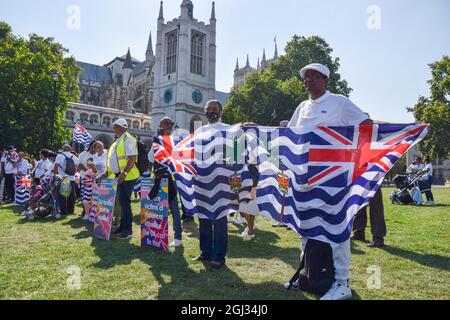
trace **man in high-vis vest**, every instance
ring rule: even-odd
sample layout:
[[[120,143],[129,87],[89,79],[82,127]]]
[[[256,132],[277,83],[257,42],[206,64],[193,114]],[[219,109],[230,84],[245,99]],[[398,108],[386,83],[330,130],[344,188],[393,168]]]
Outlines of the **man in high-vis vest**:
[[[121,214],[120,227],[112,233],[119,239],[128,239],[132,238],[132,220],[131,197],[134,187],[140,175],[139,171],[136,165],[138,153],[137,144],[137,139],[127,131],[128,127],[128,122],[124,119],[119,119],[112,124],[116,138],[117,138],[108,151],[107,160],[107,171],[101,178],[118,178],[117,194],[121,208]]]

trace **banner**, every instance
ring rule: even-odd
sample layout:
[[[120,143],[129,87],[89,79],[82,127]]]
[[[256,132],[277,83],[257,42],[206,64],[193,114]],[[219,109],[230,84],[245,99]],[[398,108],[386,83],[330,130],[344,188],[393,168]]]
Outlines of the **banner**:
[[[106,179],[101,182],[100,188],[99,186],[98,190],[97,207],[96,212],[93,231],[95,236],[102,239],[109,241],[111,232],[113,213],[115,204],[115,200],[117,188],[117,183],[116,179]]]
[[[154,179],[150,178],[143,178],[141,182],[141,246],[145,247],[149,247],[166,252],[169,252],[168,235],[168,210],[169,206],[168,199],[168,180],[163,178],[158,196],[152,200],[148,198],[148,196],[154,185]]]

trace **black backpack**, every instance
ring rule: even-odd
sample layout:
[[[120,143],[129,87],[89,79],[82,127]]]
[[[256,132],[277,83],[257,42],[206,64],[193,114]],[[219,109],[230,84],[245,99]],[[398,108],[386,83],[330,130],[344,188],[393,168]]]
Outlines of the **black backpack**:
[[[148,157],[146,146],[142,143],[141,142],[137,142],[138,155],[137,160],[136,166],[138,169],[141,175],[148,170],[150,163]]]
[[[300,290],[316,295],[322,296],[328,291],[335,280],[335,272],[331,245],[317,240],[309,239],[306,246],[300,265],[300,266],[290,281],[289,280],[290,285],[289,289],[294,286],[298,286]]]
[[[72,157],[67,157],[66,155],[62,154],[65,158],[65,167],[64,172],[69,176],[74,176],[77,170],[76,171],[76,166],[74,161]]]

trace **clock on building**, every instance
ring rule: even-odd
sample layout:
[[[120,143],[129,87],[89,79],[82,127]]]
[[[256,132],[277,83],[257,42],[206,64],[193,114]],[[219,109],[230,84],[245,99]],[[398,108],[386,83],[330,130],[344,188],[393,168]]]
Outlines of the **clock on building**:
[[[168,88],[170,89],[165,90],[164,95],[164,102],[166,103],[170,103],[172,101],[173,97],[173,93],[172,89]]]
[[[197,104],[200,104],[203,100],[203,95],[200,90],[197,89],[193,91],[192,96],[193,101]]]

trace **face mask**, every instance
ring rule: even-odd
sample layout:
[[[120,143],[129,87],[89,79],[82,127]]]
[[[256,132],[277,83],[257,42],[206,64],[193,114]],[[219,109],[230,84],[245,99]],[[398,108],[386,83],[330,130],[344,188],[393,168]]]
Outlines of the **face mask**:
[[[210,112],[206,112],[205,115],[207,118],[209,122],[216,122],[220,120],[221,116],[219,114]]]

